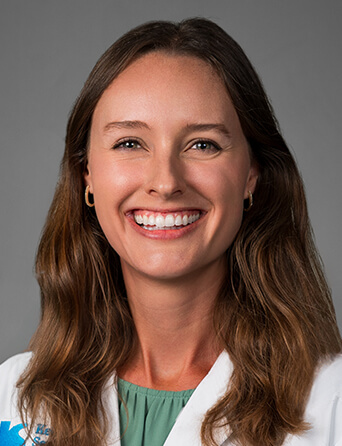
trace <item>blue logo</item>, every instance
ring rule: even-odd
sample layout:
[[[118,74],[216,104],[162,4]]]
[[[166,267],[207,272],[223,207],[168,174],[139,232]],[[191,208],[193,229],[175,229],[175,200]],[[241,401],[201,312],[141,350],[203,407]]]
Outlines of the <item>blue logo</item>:
[[[23,429],[25,426],[21,423],[16,425],[11,428],[10,427],[10,421],[2,421],[0,424],[0,446],[20,446],[24,445],[24,439],[19,435],[19,431]]]

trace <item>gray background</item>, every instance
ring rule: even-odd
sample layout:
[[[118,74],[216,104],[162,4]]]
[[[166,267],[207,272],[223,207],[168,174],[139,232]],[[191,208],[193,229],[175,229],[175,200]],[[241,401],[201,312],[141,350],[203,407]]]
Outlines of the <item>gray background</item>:
[[[39,291],[33,275],[33,261],[38,240],[53,193],[63,149],[67,115],[92,66],[105,49],[125,31],[147,20],[160,19],[178,20],[192,16],[203,16],[213,19],[238,41],[251,59],[262,78],[275,110],[285,137],[295,154],[306,185],[310,213],[318,247],[324,261],[329,282],[332,287],[340,328],[342,324],[341,195],[341,125],[342,33],[341,29],[342,1],[286,0],[193,0],[101,1],[61,0],[10,0],[0,2],[0,87],[1,91],[0,120],[0,167],[1,209],[0,232],[0,361],[25,349],[39,319]]]

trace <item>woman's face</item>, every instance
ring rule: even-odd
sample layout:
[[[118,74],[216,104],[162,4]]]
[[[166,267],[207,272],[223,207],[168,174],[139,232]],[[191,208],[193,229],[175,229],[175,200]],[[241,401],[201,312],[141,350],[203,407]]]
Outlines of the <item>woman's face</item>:
[[[173,279],[199,273],[206,268],[224,268],[224,254],[240,228],[243,212],[243,202],[248,196],[248,191],[254,191],[258,171],[251,162],[248,145],[243,133],[236,113],[223,82],[208,64],[198,58],[154,52],[146,55],[134,62],[116,78],[100,99],[94,112],[91,129],[87,169],[85,181],[94,197],[96,214],[108,241],[120,256],[124,274],[128,271],[157,279]]]

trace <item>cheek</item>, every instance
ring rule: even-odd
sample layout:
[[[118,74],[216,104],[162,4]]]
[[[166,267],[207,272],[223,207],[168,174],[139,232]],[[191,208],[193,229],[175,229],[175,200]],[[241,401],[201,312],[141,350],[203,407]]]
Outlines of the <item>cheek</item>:
[[[139,175],[137,169],[131,168],[134,167],[126,163],[114,162],[110,161],[107,163],[94,163],[92,167],[92,181],[95,200],[100,204],[104,198],[111,199],[115,201],[121,200],[125,196],[129,196],[133,191],[139,181]]]
[[[92,182],[95,204],[95,211],[100,225],[105,235],[115,250],[118,242],[120,245],[120,238],[118,234],[122,233],[124,227],[123,222],[124,216],[121,210],[125,202],[136,190],[140,180],[136,171],[123,163],[114,163],[110,161],[106,163],[101,162],[97,164],[95,160],[91,166]]]
[[[211,201],[213,205],[218,204],[227,208],[234,204],[239,204],[242,206],[246,184],[247,176],[247,170],[246,166],[237,164],[228,164],[218,163],[215,165],[210,166],[206,165],[196,169],[190,175],[192,178],[193,183],[197,190]]]

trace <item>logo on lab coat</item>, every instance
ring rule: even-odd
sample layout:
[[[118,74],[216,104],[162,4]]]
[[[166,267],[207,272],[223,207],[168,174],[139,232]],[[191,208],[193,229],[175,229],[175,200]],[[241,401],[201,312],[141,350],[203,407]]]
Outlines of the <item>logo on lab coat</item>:
[[[23,429],[24,425],[20,423],[11,427],[10,425],[11,425],[10,421],[1,421],[0,424],[0,446],[22,446],[24,441],[22,437],[19,435],[19,431]]]
[[[26,426],[21,423],[16,425],[11,425],[11,421],[0,421],[0,446],[24,446],[24,438],[18,434]],[[38,424],[33,432],[33,442],[32,444],[33,446],[47,443],[47,438],[51,433],[51,429],[44,424]]]

